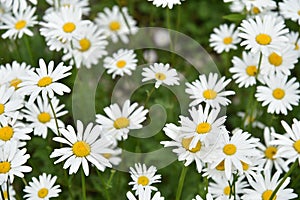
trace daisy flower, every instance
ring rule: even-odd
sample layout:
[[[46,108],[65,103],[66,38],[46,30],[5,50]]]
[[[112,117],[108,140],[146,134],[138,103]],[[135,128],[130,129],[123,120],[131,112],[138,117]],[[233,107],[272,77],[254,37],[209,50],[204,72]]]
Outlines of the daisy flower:
[[[267,112],[272,114],[274,113],[279,114],[281,113],[287,116],[288,110],[292,110],[292,105],[297,106],[299,103],[300,96],[299,93],[300,93],[299,88],[299,84],[300,83],[296,82],[296,78],[294,77],[289,80],[287,80],[287,76],[281,75],[283,74],[279,74],[273,76],[265,77],[265,82],[267,86],[259,86],[257,87],[257,91],[255,95],[258,101],[262,102],[262,106],[264,106],[268,105],[268,107]]]
[[[242,0],[245,5],[245,6],[248,11],[252,11],[253,14],[258,14],[266,10],[276,9],[276,2],[272,0]]]
[[[256,119],[259,118],[262,114],[263,113],[259,110],[254,110],[252,113],[252,115],[248,114],[247,114],[244,112],[237,112],[237,116],[241,118],[244,122],[244,127],[251,125],[254,128],[264,129],[265,126],[266,125]]]
[[[167,5],[169,9],[172,9],[173,7],[173,5],[181,5],[181,1],[185,1],[183,0],[147,0],[149,1],[153,1],[153,5],[157,6],[155,7],[160,7],[160,6],[164,8],[165,8]]]
[[[16,141],[11,141],[4,144],[4,145],[0,147],[0,184],[4,184],[3,183],[8,181],[13,184],[14,176],[17,176],[23,178],[24,174],[22,173],[27,173],[32,171],[32,168],[24,165],[26,163],[30,156],[29,154],[26,154],[26,149],[24,148],[20,150],[18,149]]]
[[[53,176],[49,174],[44,173],[38,177],[40,178],[38,179],[35,177],[32,178],[32,182],[31,180],[28,184],[23,190],[26,194],[25,193],[24,198],[29,200],[42,199],[49,199],[53,197],[58,197],[60,192],[61,192],[60,185],[54,185],[57,179],[57,176]]]
[[[111,153],[105,153],[101,155],[103,156],[107,159],[108,159],[110,163],[114,166],[118,166],[122,160],[121,157],[122,149],[117,147],[117,143],[111,143],[111,144],[108,148],[113,150],[113,152]]]
[[[3,192],[4,200],[16,200],[15,196],[16,194],[16,193],[12,185],[10,183],[8,189],[7,188],[7,183],[4,183],[0,186]],[[9,194],[9,199],[8,197]]]
[[[295,51],[297,52],[299,58],[300,56],[300,40],[298,39],[299,35],[299,33],[298,32],[290,31],[286,36],[288,37],[289,41],[289,43],[293,46]]]
[[[137,163],[134,165],[135,168],[130,167],[130,171],[129,172],[133,181],[129,182],[129,185],[133,185],[133,186],[132,190],[136,190],[136,195],[142,194],[145,189],[147,188],[151,190],[157,191],[157,187],[151,185],[155,183],[161,182],[161,175],[157,174],[156,175],[157,170],[155,166],[150,166],[148,169],[147,166],[145,164]]]
[[[155,84],[155,88],[157,88],[162,84],[170,85],[171,86],[175,85],[179,85],[179,78],[176,70],[174,69],[170,69],[170,65],[168,64],[164,65],[163,63],[154,63],[152,66],[151,64],[149,68],[143,68],[142,76],[144,77],[142,80],[142,82],[148,81],[152,79],[156,80]]]
[[[190,104],[190,106],[195,106],[203,102],[207,103],[210,106],[214,108],[220,108],[220,105],[224,106],[228,105],[231,101],[229,99],[225,98],[230,95],[234,95],[236,93],[233,91],[221,91],[230,83],[231,79],[227,79],[225,82],[225,76],[221,77],[218,81],[218,74],[216,73],[209,73],[208,77],[207,78],[204,74],[199,76],[199,79],[191,83],[186,83],[187,88],[186,88],[185,92],[190,95],[190,99],[194,99]]]
[[[153,197],[151,197],[151,189],[149,187],[145,187],[147,188],[141,190],[141,192],[138,196],[138,198],[136,198],[129,190],[126,194],[128,200],[164,200],[165,198],[160,195],[162,194],[158,191],[155,193]]]
[[[228,70],[233,74],[233,78],[240,88],[243,87],[247,88],[256,84],[256,77],[259,76],[258,64],[259,60],[259,54],[254,54],[250,52],[243,51],[242,55],[242,59],[238,57],[234,56],[232,60],[233,66]]]
[[[279,6],[280,12],[286,19],[290,19],[296,22],[300,25],[300,14],[299,16],[300,10],[300,0],[283,0],[283,2],[279,2]]]
[[[279,180],[280,176],[280,172],[276,172],[271,178],[271,172],[269,171],[265,171],[264,176],[260,173],[256,174],[256,175],[253,180],[249,181],[249,183],[253,189],[247,189],[249,188],[244,189],[244,193],[245,193],[242,197],[242,199],[252,200],[256,200],[260,199],[265,200],[269,200],[273,191],[274,191],[276,187],[280,182],[282,180]],[[293,189],[286,188],[290,181],[290,180],[289,176],[284,182],[282,186],[281,186],[276,194],[273,199],[280,200],[287,200],[296,198],[298,195],[294,193],[293,194]]]
[[[251,19],[243,20],[241,24],[239,36],[245,40],[241,42],[241,46],[246,46],[244,49],[249,50],[253,53],[261,52],[266,55],[283,47],[288,40],[288,38],[284,35],[290,31],[285,27],[284,21],[277,17],[278,18],[268,15],[261,17],[256,15],[255,19]]]
[[[128,137],[129,130],[136,129],[140,129],[143,127],[141,123],[147,118],[145,117],[148,112],[149,111],[142,106],[138,107],[138,103],[132,103],[134,104],[130,105],[130,100],[126,100],[124,103],[122,108],[120,108],[118,104],[113,104],[108,107],[104,108],[104,111],[108,117],[105,116],[101,114],[97,114],[96,117],[96,122],[100,124],[103,127],[104,131],[104,137],[108,137],[115,140],[119,140],[124,139],[125,141]]]
[[[220,129],[223,125],[226,119],[226,115],[217,119],[220,109],[210,109],[208,105],[203,109],[202,105],[199,105],[197,110],[194,106],[189,111],[190,115],[192,119],[184,116],[180,116],[180,121],[181,127],[182,137],[187,139],[191,139],[189,146],[190,151],[197,146],[198,142],[202,143],[206,146],[216,142],[216,139],[219,135]]]
[[[13,12],[13,16],[8,14],[3,16],[1,20],[4,24],[0,25],[0,29],[7,30],[6,32],[2,34],[2,38],[4,39],[8,38],[13,39],[20,38],[25,34],[29,36],[33,36],[33,32],[28,28],[35,26],[34,25],[38,23],[36,20],[37,20],[37,16],[34,16],[36,9],[35,7],[28,7],[24,10],[21,10]]]
[[[22,110],[24,114],[24,117],[29,124],[29,127],[33,128],[33,134],[39,136],[41,136],[44,140],[47,136],[48,130],[50,127],[51,131],[58,135],[57,130],[55,119],[50,105],[49,102],[48,98],[44,99],[42,99],[39,95],[37,98],[37,104],[25,104],[25,109]],[[68,113],[68,111],[62,110],[65,106],[64,104],[60,105],[59,104],[59,100],[55,97],[51,98],[51,103],[55,112],[57,119],[58,126],[59,128],[63,128],[64,127],[64,123],[59,119],[58,118]]]
[[[63,66],[63,62],[59,63],[54,70],[54,61],[50,61],[47,67],[45,60],[41,59],[39,61],[39,68],[36,68],[36,72],[29,72],[29,76],[23,82],[19,84],[20,88],[19,87],[19,92],[30,96],[28,103],[32,104],[39,94],[41,92],[44,99],[49,97],[50,99],[54,97],[54,93],[61,95],[65,93],[69,93],[71,91],[70,88],[63,84],[58,82],[57,81],[66,77],[72,73],[68,72],[73,68],[70,66]]]
[[[121,10],[118,6],[114,6],[111,11],[108,7],[104,8],[104,12],[98,14],[95,20],[96,24],[100,27],[101,30],[103,30],[106,36],[111,38],[114,43],[118,42],[119,38],[120,38],[122,42],[127,43],[129,42],[128,36],[131,34],[135,34],[137,31],[136,21],[128,14],[128,10],[126,7],[122,7]]]
[[[10,7],[13,11],[14,12],[16,12],[18,10],[22,11],[29,7],[27,3],[27,0],[5,0],[0,0],[1,3],[5,4],[6,7]],[[32,0],[28,0],[29,1],[33,4],[36,5],[37,5],[37,0]]]
[[[157,62],[158,58],[158,56],[155,50],[145,50],[143,53],[143,58],[149,63],[153,63]]]
[[[108,147],[112,144],[112,143],[104,138],[99,138],[102,131],[102,129],[99,125],[93,126],[92,122],[88,124],[85,130],[82,122],[78,120],[77,123],[77,133],[71,125],[68,125],[66,129],[62,128],[60,130],[62,137],[54,137],[53,140],[60,143],[67,145],[71,147],[65,147],[58,149],[56,149],[51,153],[50,158],[61,157],[53,163],[56,164],[65,160],[66,160],[63,166],[64,169],[70,168],[69,170],[69,174],[77,173],[78,170],[81,165],[86,176],[90,175],[89,174],[89,168],[88,161],[96,167],[99,171],[104,171],[105,167],[112,167],[111,162],[102,155],[107,153],[113,155],[114,151]]]
[[[112,57],[108,57],[110,56],[104,58],[104,65],[103,63],[104,68],[108,69],[107,72],[108,74],[112,74],[112,78],[114,79],[117,75],[122,76],[125,74],[131,75],[132,73],[131,71],[135,70],[137,65],[137,62],[136,55],[133,50],[123,49],[119,49],[117,52],[113,53]]]
[[[88,16],[91,9],[89,5],[89,1],[87,0],[59,0],[61,1],[53,0],[46,0],[47,3],[53,7],[49,7],[46,11],[45,10],[46,14],[53,12],[53,11],[58,9],[62,7],[74,7],[76,9],[81,9],[82,11],[82,15]]]
[[[240,39],[238,36],[238,30],[235,30],[235,25],[231,23],[229,27],[227,24],[223,24],[216,28],[213,29],[214,33],[213,32],[210,36],[209,43],[210,41],[210,46],[214,48],[215,51],[219,54],[225,51],[225,52],[229,52],[232,49],[237,49],[236,43],[237,45],[240,41]]]

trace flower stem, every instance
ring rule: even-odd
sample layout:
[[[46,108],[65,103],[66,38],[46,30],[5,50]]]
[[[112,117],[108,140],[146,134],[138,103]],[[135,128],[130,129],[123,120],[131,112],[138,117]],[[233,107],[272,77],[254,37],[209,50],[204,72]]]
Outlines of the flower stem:
[[[298,165],[297,159],[292,165],[289,170],[284,176],[278,185],[277,185],[275,189],[272,193],[270,197],[270,200],[273,200],[276,194],[282,185],[285,181],[291,174]]]
[[[185,178],[187,171],[188,168],[184,166],[183,166],[179,180],[176,194],[176,200],[180,200],[183,187],[185,179]]]
[[[50,106],[50,107],[52,111],[56,126],[57,129],[57,133],[60,137],[61,135],[61,134],[59,130],[58,122],[55,110],[54,109],[52,102],[48,94],[48,99]]]
[[[155,89],[155,84],[154,86],[149,93],[148,91],[147,93],[147,97],[144,104],[144,106],[145,108],[151,96]]]
[[[85,200],[86,200],[86,188],[85,177],[84,172],[82,167],[81,169],[81,175],[82,189],[82,199]]]
[[[110,196],[108,192],[107,183],[105,183],[105,182],[102,175],[101,174],[99,170],[96,170],[99,177],[102,183],[105,187],[104,189],[104,193],[106,197],[107,200],[110,200]]]
[[[29,43],[28,36],[24,36],[23,38],[24,38],[26,48],[29,55],[30,61],[32,66],[33,64],[34,66],[34,61],[33,56]]]

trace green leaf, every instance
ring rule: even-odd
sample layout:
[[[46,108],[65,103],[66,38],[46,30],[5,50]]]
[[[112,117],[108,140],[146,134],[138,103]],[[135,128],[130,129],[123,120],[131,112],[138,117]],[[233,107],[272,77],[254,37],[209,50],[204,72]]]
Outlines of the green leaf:
[[[239,22],[246,18],[246,15],[242,14],[231,14],[223,16],[223,20],[224,19],[234,22]]]

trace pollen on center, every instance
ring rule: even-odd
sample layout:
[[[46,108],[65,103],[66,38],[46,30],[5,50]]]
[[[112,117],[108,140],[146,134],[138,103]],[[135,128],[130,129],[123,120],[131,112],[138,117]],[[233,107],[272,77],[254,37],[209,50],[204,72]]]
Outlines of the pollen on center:
[[[79,141],[75,143],[74,142],[72,149],[73,153],[78,157],[85,157],[89,155],[91,150],[91,149],[90,145],[83,141]]]
[[[260,33],[262,34],[258,34],[255,39],[256,39],[256,42],[261,45],[266,45],[270,44],[272,40],[271,36],[268,35],[268,34]]]
[[[203,123],[199,123],[196,128],[196,132],[199,134],[204,134],[208,133],[211,129],[211,124],[206,122],[201,122]]]
[[[113,126],[117,129],[120,129],[128,127],[130,122],[129,122],[128,118],[124,117],[119,117],[121,118],[117,118],[114,122]]]

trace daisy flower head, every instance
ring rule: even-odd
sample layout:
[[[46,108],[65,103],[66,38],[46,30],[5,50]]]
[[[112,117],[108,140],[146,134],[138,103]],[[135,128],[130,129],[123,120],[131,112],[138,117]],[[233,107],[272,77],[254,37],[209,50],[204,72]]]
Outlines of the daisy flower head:
[[[217,119],[220,109],[210,109],[210,107],[206,105],[204,109],[203,109],[202,105],[198,105],[198,110],[196,107],[192,107],[189,111],[190,115],[192,119],[184,116],[180,116],[180,121],[181,127],[182,137],[188,140],[192,139],[191,140],[189,145],[189,149],[192,150],[201,144],[208,146],[211,144],[216,142],[216,138],[219,136],[220,130],[226,120],[226,116],[223,116]]]
[[[231,79],[229,79],[225,80],[225,76],[221,77],[218,81],[218,74],[216,73],[209,73],[208,77],[204,74],[199,76],[199,79],[191,83],[186,83],[187,88],[186,88],[185,92],[190,95],[190,99],[194,99],[190,104],[190,106],[196,106],[203,102],[214,108],[220,108],[220,106],[224,106],[228,105],[231,101],[229,99],[225,98],[230,95],[234,95],[236,93],[233,91],[221,91],[230,83]]]
[[[279,2],[279,6],[280,12],[286,19],[291,19],[293,21],[298,22],[299,26],[300,24],[300,14],[299,16],[300,10],[300,1],[298,0],[283,0],[283,2]]]
[[[89,168],[88,161],[99,170],[104,171],[106,167],[112,167],[112,166],[108,159],[103,156],[103,154],[112,154],[115,152],[109,147],[112,142],[104,138],[99,138],[99,137],[103,129],[98,125],[93,127],[93,123],[89,123],[85,129],[82,122],[78,120],[77,123],[77,132],[70,124],[66,128],[61,128],[60,131],[63,137],[54,137],[53,140],[67,145],[71,147],[65,147],[58,149],[56,149],[51,153],[50,158],[61,157],[53,163],[56,164],[65,160],[66,160],[63,166],[64,169],[70,168],[69,170],[69,174],[77,173],[78,170],[81,165],[86,176],[90,175],[89,174]]]
[[[241,25],[239,28],[240,31],[239,36],[245,40],[241,42],[241,46],[245,46],[245,50],[251,50],[252,53],[260,52],[266,55],[283,47],[288,42],[288,38],[284,35],[290,31],[285,27],[284,21],[277,17],[275,17],[268,15],[262,16],[264,17],[256,16],[254,20],[253,18],[247,19],[242,21]]]
[[[270,171],[265,171],[264,176],[260,173],[257,173],[255,177],[254,175],[254,180],[250,180],[249,183],[250,185],[253,189],[244,188],[244,194],[241,199],[254,200],[260,199],[265,200],[269,200],[272,194],[276,187],[280,182],[280,172],[276,172],[272,177]],[[277,192],[273,199],[280,200],[287,200],[296,198],[298,195],[294,193],[293,194],[293,189],[287,188],[286,188],[290,181],[290,180],[289,176],[284,182]]]
[[[4,200],[16,200],[15,196],[16,194],[16,192],[11,184],[10,183],[7,189],[7,183],[3,183],[1,186],[0,184],[1,190],[2,188]]]
[[[165,198],[161,196],[161,194],[158,190],[153,196],[152,198],[151,195],[151,189],[148,187],[144,188],[146,189],[141,189],[141,193],[136,198],[129,190],[126,194],[127,199],[130,200],[164,200]]]
[[[122,76],[124,76],[124,74],[131,75],[132,73],[131,71],[135,70],[137,65],[138,60],[136,59],[136,55],[133,50],[123,49],[119,49],[118,51],[112,54],[112,57],[109,56],[104,58],[104,68],[108,69],[107,72],[108,74],[112,74],[112,78],[114,79],[117,75]]]
[[[295,51],[297,52],[299,58],[300,56],[300,40],[298,40],[299,34],[298,32],[290,31],[286,36],[288,37],[289,41],[289,43],[293,46]]]
[[[176,70],[174,69],[170,69],[170,65],[168,64],[158,63],[154,63],[152,66],[151,64],[149,68],[143,68],[142,76],[144,77],[142,80],[142,82],[148,81],[152,79],[156,80],[155,84],[155,88],[157,88],[162,84],[170,85],[171,86],[175,85],[179,85],[179,78]]]
[[[113,140],[122,140],[122,137],[125,141],[128,137],[128,134],[130,130],[135,129],[140,129],[143,127],[141,123],[146,120],[146,115],[149,111],[142,106],[138,107],[138,103],[136,103],[130,104],[130,100],[126,100],[124,103],[122,108],[121,109],[117,103],[113,104],[108,107],[104,108],[104,112],[108,117],[105,116],[101,114],[97,114],[96,117],[96,122],[100,124],[103,128],[104,137],[108,137],[112,139]]]
[[[138,30],[136,25],[136,21],[128,14],[128,10],[126,7],[122,7],[121,10],[118,6],[114,6],[111,11],[108,7],[104,8],[104,12],[98,13],[98,14],[95,20],[96,24],[99,26],[101,30],[103,30],[106,36],[111,38],[114,43],[118,42],[119,38],[124,43],[128,43],[129,41],[128,35],[135,34]]]
[[[71,91],[70,88],[63,84],[58,82],[57,81],[71,75],[71,72],[69,72],[72,68],[72,66],[64,66],[63,62],[60,62],[54,70],[54,61],[49,62],[48,67],[43,59],[39,59],[39,68],[36,68],[35,72],[29,72],[29,76],[23,82],[19,84],[20,88],[19,87],[19,92],[30,96],[28,103],[32,104],[39,94],[42,93],[43,99],[49,98],[53,98],[55,93],[59,95],[63,95],[64,93],[68,93]]]
[[[155,7],[160,7],[160,6],[164,8],[165,8],[167,5],[169,9],[172,9],[173,7],[173,5],[181,5],[181,1],[185,1],[183,0],[147,0],[149,1],[153,1],[153,5],[157,6]]]
[[[240,38],[238,36],[238,30],[235,29],[235,25],[234,24],[226,25],[228,24],[223,24],[216,28],[213,29],[214,33],[213,32],[210,36],[209,43],[210,41],[210,46],[214,48],[215,51],[219,54],[225,51],[225,52],[229,52],[232,49],[237,49],[237,47],[236,45],[240,42]]]
[[[156,191],[157,191],[157,188],[151,184],[162,182],[161,181],[161,176],[160,174],[156,174],[157,170],[155,166],[149,166],[151,167],[147,168],[146,164],[136,163],[134,167],[135,168],[131,167],[129,172],[133,181],[129,182],[129,185],[133,185],[133,186],[132,190],[136,190],[135,194],[137,195],[142,194],[145,189],[148,188],[151,190]]]
[[[31,200],[36,199],[36,200],[41,199],[49,199],[53,197],[58,197],[60,192],[61,192],[60,185],[55,185],[56,179],[57,181],[57,176],[53,176],[50,174],[43,173],[43,174],[39,176],[39,180],[35,177],[32,178],[32,181],[29,182],[27,186],[26,185],[23,191],[26,193],[24,196],[25,199]]]
[[[265,12],[267,10],[275,9],[276,7],[276,2],[272,0],[242,0],[245,5],[246,8],[249,12],[250,10],[252,14],[256,14],[256,15],[260,13]]]
[[[90,11],[89,1],[87,0],[59,0],[61,1],[53,0],[46,0],[46,2],[52,7],[49,7],[46,11],[45,10],[46,14],[58,9],[62,7],[73,7],[77,9],[81,9],[82,11],[82,15],[88,16]]]
[[[265,128],[265,124],[264,124],[260,121],[258,121],[258,118],[264,113],[260,110],[255,109],[250,115],[248,112],[248,114],[244,112],[237,112],[237,116],[241,118],[244,122],[244,127],[251,125],[254,128],[264,129]]]
[[[24,148],[20,150],[17,146],[17,141],[11,141],[6,143],[0,147],[0,184],[4,184],[3,183],[8,181],[13,184],[14,176],[17,176],[22,178],[24,177],[24,173],[32,172],[32,168],[28,166],[24,165],[26,163],[30,156],[29,154],[26,154],[26,149]]]
[[[44,140],[47,136],[48,132],[48,128],[57,135],[58,135],[57,130],[56,123],[48,98],[44,99],[42,99],[39,95],[37,98],[36,105],[35,103],[31,104],[25,104],[25,109],[22,110],[24,114],[24,117],[29,125],[29,127],[33,128],[33,134],[37,136],[41,136]],[[51,98],[51,103],[55,112],[55,114],[59,128],[63,128],[64,127],[64,123],[59,119],[58,118],[68,113],[68,111],[62,109],[66,106],[64,104],[60,105],[59,106],[59,101],[60,100],[55,97]]]
[[[283,113],[281,114],[287,115],[289,110],[293,110],[292,106],[297,106],[299,103],[300,95],[299,84],[294,77],[289,80],[287,76],[280,74],[277,75],[269,76],[264,78],[266,86],[258,86],[255,96],[258,101],[262,102],[262,106],[268,105],[267,112],[272,114],[274,113],[278,114]]]
[[[16,12],[18,10],[22,11],[29,7],[27,3],[27,1],[30,1],[32,4],[37,5],[37,0],[0,0],[1,4],[2,3],[7,7],[8,7],[14,11],[12,12]]]
[[[37,20],[37,16],[34,16],[36,9],[35,7],[29,7],[29,5],[26,9],[22,10],[15,11],[12,15],[8,14],[3,16],[1,20],[4,24],[0,25],[0,29],[5,30],[7,31],[2,34],[2,38],[5,39],[7,38],[12,39],[20,38],[25,34],[29,36],[33,36],[33,32],[28,28],[34,27],[33,26],[38,23]]]

